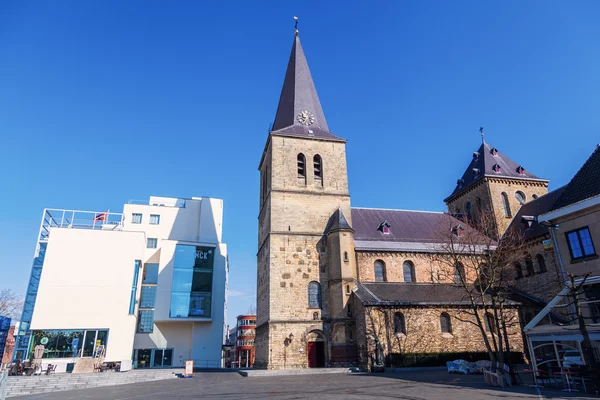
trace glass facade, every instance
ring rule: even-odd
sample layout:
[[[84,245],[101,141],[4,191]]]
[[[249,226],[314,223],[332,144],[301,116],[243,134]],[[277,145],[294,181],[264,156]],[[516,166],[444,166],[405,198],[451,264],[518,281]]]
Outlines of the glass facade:
[[[139,260],[135,260],[134,273],[133,282],[131,292],[129,310],[129,314],[134,314],[135,310],[135,306],[137,293],[137,288],[139,277],[139,270],[141,266],[141,261]]]
[[[96,349],[100,345],[106,346],[108,333],[108,330],[48,330],[46,331],[33,331],[30,347],[31,352],[35,346],[40,344],[44,345],[45,349],[43,358],[69,358],[81,356],[84,357],[93,357]]]
[[[144,271],[142,284],[157,284],[158,280],[158,274],[159,264],[146,264],[145,267]]]
[[[140,310],[139,314],[138,323],[138,333],[152,333],[154,325],[154,310]]]
[[[214,258],[214,248],[210,247],[183,245],[178,244],[175,251],[172,290],[170,309],[170,318],[211,317],[211,304]]]
[[[134,368],[138,369],[149,368],[154,368],[171,367],[173,358],[173,349],[135,349],[134,352]]]
[[[142,286],[140,305],[140,308],[155,308],[156,296],[156,291],[157,287],[155,286]]]

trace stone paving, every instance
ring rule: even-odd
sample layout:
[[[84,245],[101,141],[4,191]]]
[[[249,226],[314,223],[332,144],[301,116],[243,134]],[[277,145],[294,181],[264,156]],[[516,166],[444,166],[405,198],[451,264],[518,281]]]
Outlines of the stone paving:
[[[375,374],[363,373],[255,377],[246,378],[235,372],[209,372],[195,373],[194,377],[189,379],[176,379],[136,384],[17,397],[13,399],[42,400],[95,400],[116,399],[121,400],[148,399],[152,400],[165,399],[313,399],[393,399],[414,400],[437,399],[480,400],[495,399],[532,399],[599,398],[579,393],[570,394],[554,390],[542,389],[541,396],[535,389],[524,386],[502,389],[485,387],[482,375],[450,375],[443,371],[418,371]]]

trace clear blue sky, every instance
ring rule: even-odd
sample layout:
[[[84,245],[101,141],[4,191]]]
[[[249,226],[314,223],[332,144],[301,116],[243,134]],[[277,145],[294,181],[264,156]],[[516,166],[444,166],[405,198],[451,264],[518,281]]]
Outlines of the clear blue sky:
[[[329,126],[334,133],[347,139],[348,169],[353,206],[439,210],[480,143],[479,126],[485,126],[486,140],[537,175],[551,180],[551,189],[567,182],[600,141],[600,2],[596,1],[474,1],[347,1],[257,2],[55,1],[0,1],[0,288],[9,287],[23,294],[27,283],[41,214],[44,207],[118,211],[130,199],[147,199],[150,195],[219,197],[225,200],[224,235],[230,251],[230,320],[247,311],[255,296],[259,177],[257,167],[276,108],[293,38],[293,15],[300,16],[300,34]]]

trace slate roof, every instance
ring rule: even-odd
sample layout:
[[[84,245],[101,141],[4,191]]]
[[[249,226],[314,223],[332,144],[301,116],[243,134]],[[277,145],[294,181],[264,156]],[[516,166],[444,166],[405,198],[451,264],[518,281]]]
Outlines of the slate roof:
[[[486,177],[501,177],[513,179],[528,180],[534,180],[546,182],[549,181],[538,177],[526,169],[520,174],[517,169],[522,166],[512,160],[500,151],[497,151],[495,156],[493,153],[494,147],[484,141],[477,151],[478,157],[473,156],[469,165],[461,178],[462,184],[457,184],[451,195],[443,201],[447,201],[460,192]],[[479,170],[478,175],[474,174],[474,169]],[[493,167],[500,167],[496,169]]]
[[[551,210],[556,202],[566,190],[567,186],[566,185],[548,193],[522,205],[508,227],[507,232],[511,232],[517,234],[523,234],[525,240],[529,240],[542,235],[549,234],[549,228],[537,222],[533,222],[530,228],[525,224],[521,220],[523,216],[534,216],[536,217]]]
[[[330,133],[312,78],[304,52],[298,36],[296,34],[294,41],[276,114],[272,129],[271,134],[297,137],[344,141],[344,140]],[[314,118],[314,122],[309,125],[302,125],[297,118],[302,111],[308,111]]]
[[[326,233],[330,231],[344,229],[352,230],[351,226],[350,226],[345,217],[342,211],[338,208],[332,216],[329,221],[325,231]]]
[[[552,210],[556,210],[587,199],[593,197],[600,195],[600,145],[598,145],[592,154],[576,174],[566,186],[566,189],[553,206]]]
[[[453,284],[425,283],[404,283],[382,282],[359,282],[354,292],[360,301],[366,306],[372,306],[376,305],[385,306],[428,306],[441,305],[468,306],[470,303],[466,291],[461,287]],[[519,303],[509,300],[506,305],[516,305]]]
[[[441,228],[461,225],[466,229],[471,229],[465,224],[448,214],[440,212],[385,209],[359,208],[353,208],[351,209],[355,240],[395,241],[416,242],[427,242],[432,243],[439,242],[439,233]],[[385,234],[377,228],[386,220],[390,225],[390,230],[388,234]]]

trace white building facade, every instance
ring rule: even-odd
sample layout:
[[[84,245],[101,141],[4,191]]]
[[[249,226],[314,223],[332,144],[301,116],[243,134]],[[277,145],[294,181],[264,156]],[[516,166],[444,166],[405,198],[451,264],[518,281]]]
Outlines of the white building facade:
[[[28,358],[37,344],[45,345],[44,363],[57,364],[57,373],[83,358],[94,358],[104,353],[103,361],[120,363],[121,369],[175,367],[183,366],[186,360],[194,359],[197,367],[221,367],[221,350],[224,342],[228,269],[227,246],[222,240],[223,200],[208,198],[185,198],[151,197],[148,203],[132,202],[125,204],[122,213],[45,209],[43,217],[14,358]]]

